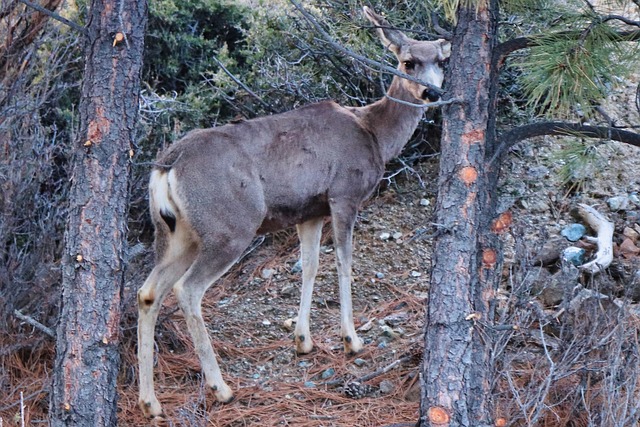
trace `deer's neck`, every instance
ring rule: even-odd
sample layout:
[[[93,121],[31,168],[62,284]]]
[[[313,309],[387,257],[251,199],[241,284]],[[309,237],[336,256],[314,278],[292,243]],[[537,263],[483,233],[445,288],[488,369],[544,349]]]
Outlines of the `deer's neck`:
[[[385,163],[398,156],[414,132],[424,112],[424,109],[402,104],[385,97],[376,102],[360,109],[361,118],[366,125],[376,136]],[[390,97],[412,103],[416,103],[415,98],[401,87],[398,76],[394,78],[387,93]]]

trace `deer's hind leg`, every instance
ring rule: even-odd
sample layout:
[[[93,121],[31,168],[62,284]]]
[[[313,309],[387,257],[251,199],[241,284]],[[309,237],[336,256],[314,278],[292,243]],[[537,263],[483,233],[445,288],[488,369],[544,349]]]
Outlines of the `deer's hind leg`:
[[[230,387],[224,381],[202,316],[201,303],[206,290],[228,270],[238,259],[249,245],[253,237],[253,233],[242,236],[236,235],[231,240],[218,239],[208,242],[203,242],[201,249],[190,268],[176,284],[173,289],[175,293],[180,307],[184,314],[188,329],[192,337],[196,353],[198,354],[205,377],[206,384],[212,389],[217,400],[224,403],[230,402],[233,398],[233,393]]]
[[[191,261],[187,255],[175,258],[167,262],[160,262],[152,271],[142,287],[138,292],[138,347],[137,351],[139,368],[139,405],[145,415],[150,418],[162,416],[162,408],[155,394],[153,374],[154,357],[153,356],[155,327],[159,311],[169,290],[188,269]]]
[[[319,252],[322,230],[324,219],[320,217],[305,222],[297,225],[297,230],[299,237],[302,262],[302,284],[300,305],[298,315],[298,319],[294,333],[294,338],[297,352],[301,354],[309,353],[313,348],[313,343],[310,333],[310,313],[314,283],[318,268],[319,262]]]

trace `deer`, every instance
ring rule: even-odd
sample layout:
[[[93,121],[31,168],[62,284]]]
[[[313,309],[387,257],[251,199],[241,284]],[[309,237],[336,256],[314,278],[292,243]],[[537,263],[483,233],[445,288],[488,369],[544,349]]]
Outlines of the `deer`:
[[[340,299],[340,333],[346,354],[358,353],[364,346],[354,327],[351,290],[352,238],[359,206],[371,195],[383,176],[386,163],[400,154],[422,118],[427,103],[438,101],[444,77],[443,64],[450,54],[451,46],[447,40],[419,41],[390,26],[386,19],[364,6],[364,15],[374,26],[383,45],[397,57],[398,70],[411,78],[394,77],[385,97],[371,104],[359,107],[341,106],[332,101],[324,101],[287,112],[190,132],[159,155],[149,177],[149,207],[155,230],[155,266],[138,292],[138,332],[139,406],[148,418],[163,417],[162,407],[155,394],[153,377],[155,324],[165,295],[172,289],[183,314],[204,374],[206,384],[219,402],[231,402],[234,394],[223,378],[201,313],[201,301],[207,289],[229,270],[258,235],[295,226],[299,237],[302,266],[301,296],[294,338],[296,351],[300,354],[310,353],[314,346],[310,331],[310,315],[313,287],[319,264],[319,254],[324,218],[331,217]]]

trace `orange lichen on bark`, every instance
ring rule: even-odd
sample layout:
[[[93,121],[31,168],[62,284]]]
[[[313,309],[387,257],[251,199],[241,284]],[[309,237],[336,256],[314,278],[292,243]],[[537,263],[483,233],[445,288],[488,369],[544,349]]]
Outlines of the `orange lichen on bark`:
[[[482,257],[483,266],[486,268],[493,268],[497,261],[497,255],[496,253],[493,249],[487,248],[483,250]]]
[[[459,175],[461,180],[468,186],[472,185],[477,180],[478,174],[477,170],[473,167],[469,166],[463,167],[460,171]]]
[[[427,413],[429,420],[432,425],[448,425],[450,421],[450,417],[448,412],[444,407],[433,406],[429,408]]]
[[[105,116],[105,112],[103,107],[96,107],[96,119],[89,122],[88,127],[87,136],[87,140],[94,144],[102,141],[104,135],[109,132],[110,124],[109,120]]]
[[[513,217],[511,211],[506,211],[499,215],[492,223],[491,230],[495,233],[499,234],[507,231],[510,227],[513,221]]]
[[[484,141],[485,135],[484,130],[480,129],[473,129],[466,132],[462,135],[461,139],[464,144],[469,145],[475,143]]]

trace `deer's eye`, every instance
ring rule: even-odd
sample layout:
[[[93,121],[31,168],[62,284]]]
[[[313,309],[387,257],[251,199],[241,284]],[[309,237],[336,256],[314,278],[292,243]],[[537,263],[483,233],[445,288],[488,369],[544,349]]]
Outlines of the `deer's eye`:
[[[404,67],[408,70],[413,70],[415,67],[415,63],[412,61],[408,60],[403,62]]]

